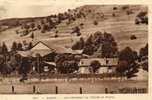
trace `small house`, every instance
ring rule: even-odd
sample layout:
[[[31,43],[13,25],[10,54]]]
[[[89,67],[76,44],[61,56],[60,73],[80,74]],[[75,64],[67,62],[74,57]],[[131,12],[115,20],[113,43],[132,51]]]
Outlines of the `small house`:
[[[98,73],[102,74],[103,73],[110,73],[115,72],[116,67],[118,64],[118,58],[89,58],[85,59],[81,59],[79,63],[79,73],[83,74],[90,73],[89,67],[90,68],[92,62],[94,61],[98,61],[100,64],[100,66],[97,72]]]

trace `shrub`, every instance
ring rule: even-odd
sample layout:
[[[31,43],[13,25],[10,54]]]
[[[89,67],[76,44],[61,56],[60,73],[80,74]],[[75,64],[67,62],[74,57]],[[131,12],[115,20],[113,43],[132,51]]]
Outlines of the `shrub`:
[[[130,39],[133,40],[138,38],[134,35],[131,35]]]
[[[122,10],[125,10],[129,8],[129,7],[130,6],[126,5],[122,7]]]
[[[117,7],[113,7],[113,10],[117,10],[118,8]]]
[[[98,22],[96,21],[94,21],[94,25],[98,25]]]

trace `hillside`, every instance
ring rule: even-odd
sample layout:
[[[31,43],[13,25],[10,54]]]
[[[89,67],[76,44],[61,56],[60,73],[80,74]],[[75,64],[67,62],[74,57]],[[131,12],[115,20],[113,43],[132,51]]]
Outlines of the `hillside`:
[[[59,23],[55,25],[57,26],[50,29],[50,30],[43,33],[41,30],[35,29],[31,30],[28,34],[22,36],[23,32],[26,29],[22,28],[23,24],[25,24],[29,25],[34,22],[35,26],[36,26],[40,24],[42,20],[46,20],[47,18],[51,18],[54,21],[56,21],[59,15],[53,15],[45,17],[37,18],[27,18],[13,19],[9,19],[1,20],[0,23],[0,41],[6,42],[5,43],[9,46],[11,46],[13,41],[21,42],[24,40],[29,41],[33,40],[30,37],[33,32],[34,36],[33,42],[42,40],[45,41],[49,41],[53,44],[62,45],[67,47],[71,47],[75,42],[79,40],[80,37],[84,37],[86,39],[90,34],[94,34],[97,31],[105,32],[111,33],[114,37],[118,45],[119,51],[127,46],[128,46],[137,51],[148,43],[148,25],[144,24],[135,25],[135,21],[136,17],[141,11],[147,11],[147,8],[144,6],[134,5],[130,6],[110,5],[105,6],[101,5],[84,5],[86,6],[77,7],[79,8],[69,10],[61,15],[65,16],[70,16],[70,22],[66,17]],[[80,28],[81,36],[77,36],[76,34],[70,34],[77,25]],[[131,40],[129,36],[134,35],[138,38],[137,39]],[[98,25],[94,25],[94,21],[96,21]],[[18,33],[20,34],[16,34],[16,31],[20,32]],[[55,34],[59,35],[55,38]],[[43,22],[46,23],[45,21]]]

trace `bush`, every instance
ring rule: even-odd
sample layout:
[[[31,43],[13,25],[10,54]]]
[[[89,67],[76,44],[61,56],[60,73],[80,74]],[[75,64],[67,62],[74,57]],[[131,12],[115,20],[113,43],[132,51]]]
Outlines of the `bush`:
[[[131,35],[130,39],[133,40],[138,38],[134,35]]]
[[[33,30],[35,27],[35,23],[31,23],[30,26]]]
[[[117,15],[114,13],[112,13],[112,16],[115,17]]]
[[[77,25],[76,27],[74,27],[72,32],[71,33],[71,34],[76,33],[77,33],[77,36],[81,35],[80,29]]]
[[[125,10],[129,8],[129,7],[130,6],[126,5],[122,7],[122,10]]]
[[[85,23],[81,23],[80,26],[83,26],[84,24]]]
[[[92,22],[95,24],[93,25],[98,25],[98,22],[96,21]]]
[[[113,10],[117,10],[118,8],[117,7],[113,7]]]
[[[127,10],[126,13],[128,15],[135,13],[131,10]]]
[[[57,38],[58,36],[58,34],[54,34],[56,35],[53,37]]]
[[[37,29],[41,30],[41,25],[37,25]]]
[[[91,62],[90,66],[92,70],[91,71],[91,72],[96,73],[97,71],[101,66],[100,62],[96,60],[95,60]]]
[[[48,25],[46,24],[44,24],[41,31],[42,33],[46,33],[45,32],[50,30]]]

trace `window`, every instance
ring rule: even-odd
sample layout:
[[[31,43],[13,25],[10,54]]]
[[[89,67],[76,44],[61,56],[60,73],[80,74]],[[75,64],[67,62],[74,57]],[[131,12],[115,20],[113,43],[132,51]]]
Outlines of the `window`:
[[[106,64],[110,63],[109,62],[109,60],[106,60]]]
[[[108,66],[108,69],[112,69],[112,66]]]
[[[49,67],[48,66],[44,66],[44,71],[47,72],[49,71]]]

